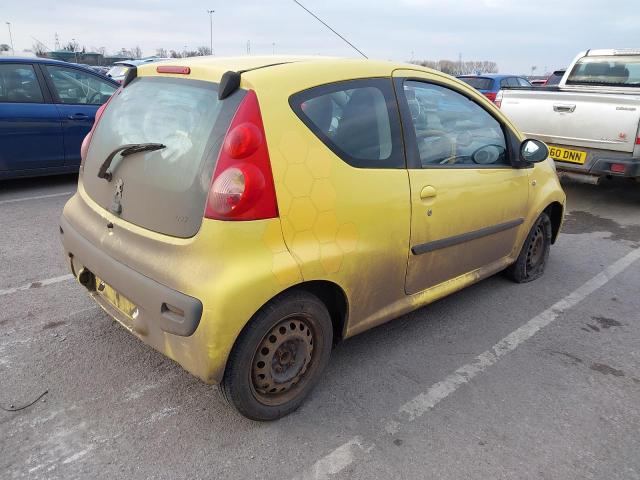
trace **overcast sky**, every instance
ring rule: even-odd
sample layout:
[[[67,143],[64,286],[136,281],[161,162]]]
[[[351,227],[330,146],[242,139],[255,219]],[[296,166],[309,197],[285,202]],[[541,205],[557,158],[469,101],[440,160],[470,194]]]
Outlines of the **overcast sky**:
[[[301,0],[304,4],[372,58],[406,61],[412,59],[455,59],[494,60],[503,73],[530,73],[534,64],[540,70],[565,67],[581,49],[640,47],[640,11],[637,0],[460,0],[452,2],[429,0]],[[34,36],[53,50],[56,32],[63,43],[74,38],[89,50],[96,47],[106,47],[109,53],[139,45],[146,55],[153,55],[158,47],[177,50],[209,45],[209,19],[206,9],[214,9],[213,34],[215,55],[246,55],[247,41],[251,41],[251,54],[271,54],[275,46],[275,53],[316,54],[338,56],[357,56],[354,51],[290,0],[259,1],[255,0],[210,1],[170,0],[0,0],[0,43],[10,43],[6,22],[10,22],[16,51],[32,47]]]

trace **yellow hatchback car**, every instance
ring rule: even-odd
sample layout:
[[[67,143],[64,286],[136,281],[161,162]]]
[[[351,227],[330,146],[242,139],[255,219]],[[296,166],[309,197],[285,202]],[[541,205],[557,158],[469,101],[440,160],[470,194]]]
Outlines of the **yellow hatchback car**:
[[[563,220],[565,198],[544,143],[524,139],[513,124],[483,96],[455,78],[417,66],[365,60],[283,57],[250,57],[219,59],[205,57],[145,65],[130,70],[122,86],[100,111],[92,131],[84,141],[78,191],[65,206],[59,229],[72,272],[104,310],[145,343],[157,349],[206,382],[220,383],[228,401],[247,417],[262,420],[276,419],[296,409],[322,375],[334,344],[503,270],[518,283],[540,277]]]

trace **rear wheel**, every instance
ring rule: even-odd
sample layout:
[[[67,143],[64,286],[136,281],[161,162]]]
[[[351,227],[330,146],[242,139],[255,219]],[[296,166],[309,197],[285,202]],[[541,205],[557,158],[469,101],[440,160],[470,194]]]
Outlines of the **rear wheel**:
[[[539,278],[544,272],[549,256],[552,234],[552,228],[551,221],[547,213],[543,212],[538,218],[534,224],[525,241],[521,251],[515,263],[506,269],[507,276],[517,283],[525,283]]]
[[[246,417],[256,420],[273,420],[284,416],[298,408],[317,382],[328,363],[332,344],[333,327],[326,307],[318,298],[308,292],[291,292],[280,297],[263,307],[255,316],[239,337],[230,355],[221,387],[227,401]]]

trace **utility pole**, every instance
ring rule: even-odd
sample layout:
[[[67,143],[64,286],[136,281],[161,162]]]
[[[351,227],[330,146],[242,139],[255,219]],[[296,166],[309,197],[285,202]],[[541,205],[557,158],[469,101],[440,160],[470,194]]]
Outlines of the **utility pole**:
[[[249,41],[248,39],[246,48],[247,50],[247,55],[250,55],[251,54],[251,50],[250,39]]]
[[[215,13],[215,10],[211,9],[213,10],[207,10],[208,15],[209,13],[210,21],[210,49],[211,55],[214,55],[213,48],[213,38],[212,21],[213,13]]]
[[[12,51],[12,55],[16,56],[15,55],[15,53],[14,46],[12,36],[11,28],[11,24],[10,22],[6,22],[9,31],[10,41]]]

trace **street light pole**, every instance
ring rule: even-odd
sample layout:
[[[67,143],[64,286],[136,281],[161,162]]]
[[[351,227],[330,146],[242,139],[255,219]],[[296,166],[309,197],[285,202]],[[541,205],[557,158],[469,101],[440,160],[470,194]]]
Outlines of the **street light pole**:
[[[210,19],[210,51],[211,55],[214,55],[213,50],[213,42],[212,25],[212,21],[213,13],[215,13],[215,10],[207,10],[208,15],[209,13]]]
[[[4,22],[7,24],[9,32],[11,48],[12,50],[12,55],[15,55],[14,45],[13,42],[11,28],[11,23],[9,22]]]

